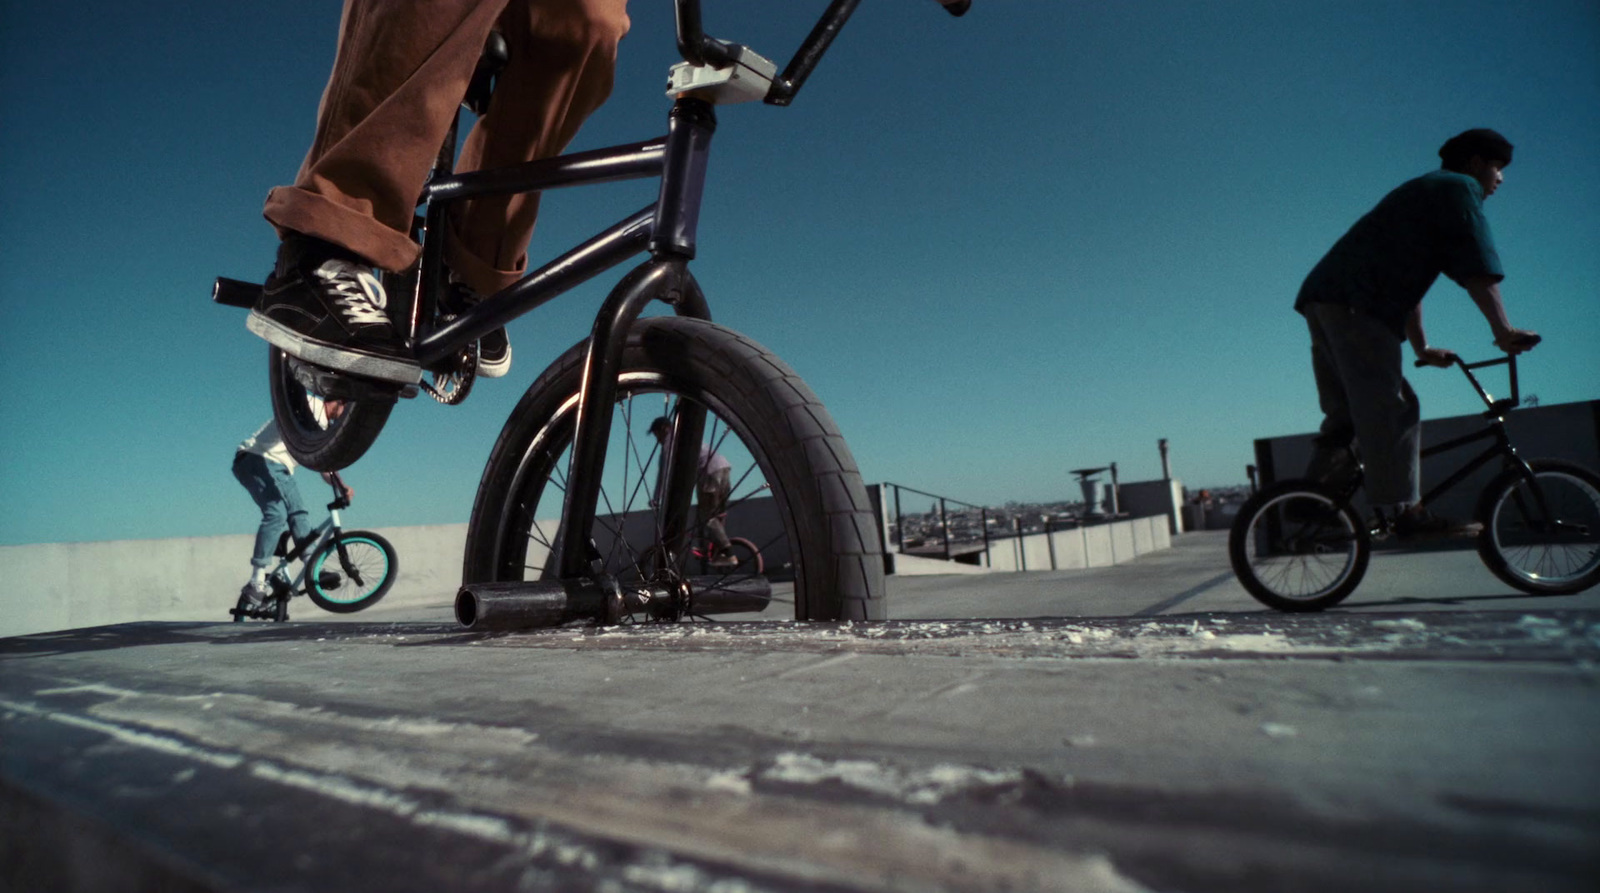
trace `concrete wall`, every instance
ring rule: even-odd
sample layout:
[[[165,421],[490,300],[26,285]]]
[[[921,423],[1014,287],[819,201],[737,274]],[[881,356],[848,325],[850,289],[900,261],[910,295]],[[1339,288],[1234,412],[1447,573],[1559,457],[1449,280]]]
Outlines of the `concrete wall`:
[[[1170,547],[1172,542],[1168,519],[1164,514],[1109,523],[1084,526],[991,541],[990,566],[992,571],[1057,570],[1102,567],[1125,563],[1145,554]]]
[[[253,534],[192,538],[28,545],[0,547],[0,637],[138,621],[226,621],[248,574],[254,538]],[[466,524],[375,528],[397,551],[400,575],[382,605],[449,601],[459,585]],[[292,616],[308,616],[322,612],[304,598],[291,603]]]
[[[1165,479],[1144,482],[1124,483],[1119,485],[1119,504],[1122,512],[1134,517],[1157,515],[1167,516],[1169,520],[1169,533],[1176,535],[1185,532],[1182,510],[1184,503],[1182,482],[1174,479]]]
[[[0,547],[0,637],[141,621],[226,621],[248,573],[253,534],[193,538],[29,545]],[[994,541],[989,568],[904,555],[895,556],[895,572],[903,574],[981,573],[1022,570],[1040,570],[1111,566],[1171,545],[1166,517],[1156,516]],[[382,605],[449,603],[459,586],[466,524],[375,528],[395,546],[400,575]],[[761,514],[771,509],[755,499],[738,526],[730,518],[730,531],[754,537],[761,534]],[[784,546],[769,543],[763,546],[770,572],[782,573]],[[305,598],[291,603],[292,617],[306,619],[323,613]]]

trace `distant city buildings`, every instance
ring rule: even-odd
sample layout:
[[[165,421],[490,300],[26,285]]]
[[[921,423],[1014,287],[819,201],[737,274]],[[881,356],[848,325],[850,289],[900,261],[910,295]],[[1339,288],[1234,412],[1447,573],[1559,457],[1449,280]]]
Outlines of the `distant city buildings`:
[[[902,518],[889,518],[890,541],[887,545],[890,550],[930,554],[943,552],[948,528],[948,542],[953,547],[1024,534],[1029,534],[1113,520],[1100,510],[1092,511],[1082,500],[1033,503],[1008,502],[1000,506],[947,505],[942,519],[937,503],[927,512],[903,511]],[[1208,528],[1223,520],[1230,521],[1251,491],[1249,484],[1195,490],[1185,488],[1185,506],[1203,507]]]

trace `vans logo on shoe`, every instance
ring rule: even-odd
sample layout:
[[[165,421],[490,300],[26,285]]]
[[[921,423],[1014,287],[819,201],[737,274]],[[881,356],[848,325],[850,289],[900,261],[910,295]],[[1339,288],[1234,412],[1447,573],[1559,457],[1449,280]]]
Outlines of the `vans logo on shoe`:
[[[327,291],[333,294],[336,307],[351,324],[390,324],[386,312],[386,295],[380,282],[370,269],[343,260],[329,259],[315,269],[314,275],[324,281]]]

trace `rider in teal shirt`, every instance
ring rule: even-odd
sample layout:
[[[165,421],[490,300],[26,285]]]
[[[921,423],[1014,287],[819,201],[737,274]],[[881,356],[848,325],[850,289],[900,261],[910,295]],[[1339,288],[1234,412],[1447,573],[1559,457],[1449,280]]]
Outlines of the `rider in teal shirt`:
[[[1405,337],[1405,322],[1441,272],[1463,287],[1472,280],[1491,279],[1497,283],[1505,277],[1483,210],[1484,186],[1472,175],[1439,169],[1404,183],[1387,195],[1374,209],[1360,219],[1310,272],[1300,291],[1294,308],[1302,312],[1308,303],[1331,303],[1352,307],[1387,324],[1398,340]]]
[[[1499,290],[1504,273],[1483,213],[1483,200],[1496,191],[1511,160],[1512,144],[1493,130],[1477,129],[1458,134],[1439,149],[1443,169],[1412,179],[1392,191],[1343,235],[1307,276],[1294,305],[1310,326],[1313,371],[1324,418],[1307,476],[1324,480],[1337,476],[1353,441],[1360,443],[1368,502],[1393,511],[1398,537],[1475,534],[1474,526],[1431,515],[1420,503],[1420,405],[1403,375],[1400,342],[1408,341],[1420,363],[1450,366],[1454,353],[1428,345],[1422,322],[1421,301],[1441,272],[1465,289],[1488,321],[1497,346],[1512,354],[1530,348],[1538,336],[1509,325]]]

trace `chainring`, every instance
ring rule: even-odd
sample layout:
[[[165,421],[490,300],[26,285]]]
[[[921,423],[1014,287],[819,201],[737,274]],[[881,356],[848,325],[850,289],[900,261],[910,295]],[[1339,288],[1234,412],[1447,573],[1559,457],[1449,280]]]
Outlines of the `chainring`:
[[[426,379],[421,382],[421,388],[438,402],[447,405],[456,405],[464,401],[470,393],[476,376],[479,354],[478,341],[472,341],[450,358],[448,371],[429,371]],[[445,315],[440,323],[447,323],[454,319],[454,315]]]

